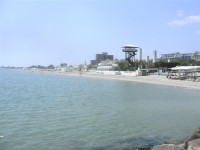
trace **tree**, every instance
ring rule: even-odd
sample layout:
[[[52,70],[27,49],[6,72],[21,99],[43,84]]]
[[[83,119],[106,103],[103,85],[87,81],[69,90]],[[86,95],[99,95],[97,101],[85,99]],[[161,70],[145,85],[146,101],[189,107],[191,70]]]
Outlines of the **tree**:
[[[79,72],[82,71],[83,67],[84,66],[80,64],[78,67],[78,70]]]
[[[67,63],[62,63],[61,62],[60,67],[67,67]]]
[[[146,68],[147,64],[146,61],[142,60],[138,61],[138,65],[137,69],[139,67],[141,69]]]
[[[162,67],[163,68],[165,67],[170,68],[178,66],[191,66],[200,65],[200,62],[192,59],[174,58],[176,59],[171,59],[169,63],[167,59],[165,59],[158,61],[154,64],[156,68]]]
[[[170,68],[175,67],[179,65],[180,63],[176,61],[172,62],[160,61],[156,62],[154,63],[156,64],[154,64],[156,68],[165,68],[163,67]]]
[[[51,65],[47,66],[47,69],[54,69],[55,68],[54,65],[50,64]]]
[[[129,62],[126,60],[121,60],[117,62],[119,67],[119,70],[122,71],[127,71],[129,67]]]

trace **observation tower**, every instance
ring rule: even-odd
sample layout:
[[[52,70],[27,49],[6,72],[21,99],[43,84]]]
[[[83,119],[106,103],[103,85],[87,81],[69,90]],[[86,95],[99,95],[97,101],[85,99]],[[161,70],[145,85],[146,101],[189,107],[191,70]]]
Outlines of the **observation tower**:
[[[122,47],[122,52],[125,52],[125,60],[126,60],[131,64],[135,55],[136,55],[136,51],[137,52],[139,47],[138,47],[134,45],[126,45]]]
[[[126,45],[122,47],[122,52],[125,52],[125,61],[126,59],[129,63],[129,70],[131,70],[133,63],[136,53],[137,52],[139,47],[134,45],[129,45],[131,44],[127,45]]]

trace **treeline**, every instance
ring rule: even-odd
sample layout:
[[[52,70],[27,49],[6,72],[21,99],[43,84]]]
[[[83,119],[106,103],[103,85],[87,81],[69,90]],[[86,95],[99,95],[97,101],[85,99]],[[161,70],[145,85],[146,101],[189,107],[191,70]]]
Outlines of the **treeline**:
[[[145,69],[148,68],[170,68],[178,66],[200,66],[200,61],[198,61],[190,59],[180,59],[176,58],[178,59],[170,59],[170,61],[167,60],[169,59],[165,59],[159,60],[156,62],[154,64],[152,60],[148,61],[150,62],[142,61],[137,61],[137,60],[133,62],[130,65],[129,62],[126,60],[122,60],[115,62],[119,65],[114,69],[117,71],[125,71],[129,70],[130,71],[134,71],[138,69],[139,68]]]
[[[33,65],[27,68],[31,68],[44,69],[55,69],[55,66],[51,64],[47,66],[37,65]]]
[[[52,64],[51,64],[47,66],[37,65],[33,65],[27,68],[31,68],[44,69],[55,69],[56,67]],[[67,63],[62,63],[61,62],[60,67],[67,67]]]
[[[27,68],[31,68],[44,69],[55,69],[56,67],[52,64],[51,64],[47,66],[37,65],[33,65]],[[68,65],[65,63],[61,63],[60,66],[63,67]]]
[[[200,65],[200,61],[198,61],[191,59],[180,59],[176,58],[178,59],[171,59],[169,63],[168,60],[162,60],[158,61],[154,64],[156,68],[160,68],[160,67],[164,68],[162,67],[170,68],[178,66],[198,66]]]

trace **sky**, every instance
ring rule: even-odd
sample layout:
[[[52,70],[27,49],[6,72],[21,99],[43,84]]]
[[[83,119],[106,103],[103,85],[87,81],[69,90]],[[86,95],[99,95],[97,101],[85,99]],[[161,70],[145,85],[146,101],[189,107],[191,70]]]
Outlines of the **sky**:
[[[62,63],[67,63],[68,65],[89,64],[90,60],[94,59],[97,53],[107,52],[118,59],[124,59],[124,54],[121,47],[128,44],[133,44],[143,49],[143,60],[148,56],[153,57],[153,50],[157,50],[158,57],[165,53],[182,52],[180,53],[200,51],[200,0],[0,0],[0,66],[4,66],[27,67],[33,65],[42,65],[46,66],[52,64],[56,66]]]

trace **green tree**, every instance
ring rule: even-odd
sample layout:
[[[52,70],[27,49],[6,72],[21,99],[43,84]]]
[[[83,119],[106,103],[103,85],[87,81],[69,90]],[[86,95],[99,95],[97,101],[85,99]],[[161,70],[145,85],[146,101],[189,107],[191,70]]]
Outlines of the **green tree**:
[[[63,67],[67,67],[67,63],[61,63],[60,66]]]
[[[78,68],[79,73],[81,70],[82,72],[83,67],[84,66],[80,64]]]
[[[50,64],[51,65],[47,66],[47,69],[54,69],[55,68],[54,65]]]
[[[142,60],[141,60],[139,61],[138,62],[138,67],[141,69],[147,68],[145,67],[147,66],[146,61]]]
[[[200,65],[200,61],[198,61],[191,59],[176,58],[174,59],[170,59],[170,61],[169,63],[167,59],[163,59],[159,61],[158,61],[154,64],[156,68],[162,67],[173,68],[171,67],[182,66],[191,66]]]
[[[119,67],[119,70],[122,71],[127,71],[129,67],[129,62],[126,60],[121,60],[117,62]]]

